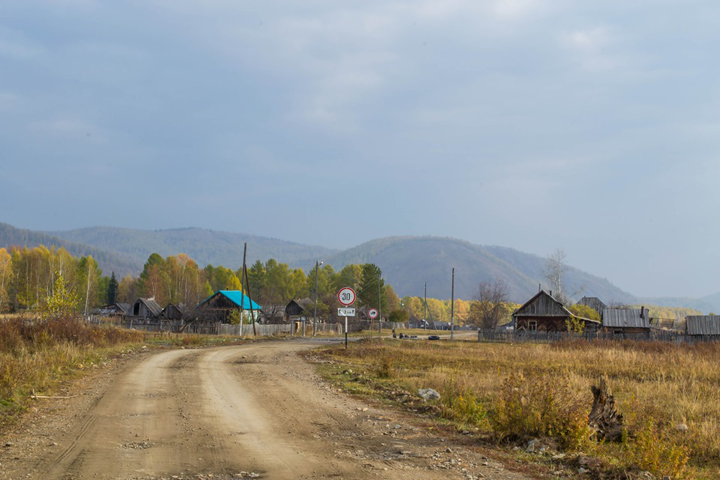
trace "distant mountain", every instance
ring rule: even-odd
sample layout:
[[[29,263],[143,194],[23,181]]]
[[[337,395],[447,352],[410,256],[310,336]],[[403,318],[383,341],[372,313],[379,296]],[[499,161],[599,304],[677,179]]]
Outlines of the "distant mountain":
[[[399,295],[422,296],[425,281],[429,297],[449,299],[451,294],[451,268],[455,267],[456,298],[471,299],[475,294],[479,282],[502,278],[508,283],[511,300],[521,303],[530,298],[542,283],[545,258],[501,246],[481,246],[457,239],[436,237],[393,237],[374,240],[343,251],[317,246],[311,246],[260,236],[191,228],[152,231],[110,227],[96,227],[44,233],[20,229],[0,223],[0,247],[14,245],[24,246],[51,245],[62,246],[76,256],[92,254],[105,273],[115,271],[117,275],[138,274],[150,254],[155,253],[165,256],[186,253],[202,267],[210,263],[235,269],[241,266],[244,242],[248,242],[248,263],[273,258],[281,262],[310,271],[316,260],[321,260],[338,270],[350,263],[374,263],[381,267],[385,277]],[[702,311],[720,311],[720,294],[696,300],[686,299],[638,299],[604,279],[569,266],[564,277],[568,292],[576,299],[584,295],[597,296],[607,303],[640,303],[695,308]]]
[[[450,238],[430,237],[391,237],[371,241],[350,249],[320,259],[338,269],[350,263],[375,263],[383,270],[383,274],[399,295],[422,296],[425,282],[427,286],[428,297],[449,299],[451,295],[451,268],[455,266],[455,297],[469,300],[475,295],[479,282],[501,278],[507,282],[511,300],[522,304],[537,292],[539,283],[543,283],[544,258],[505,247],[475,245],[465,241]],[[585,295],[601,297],[605,302],[627,303],[636,300],[632,295],[619,289],[606,280],[568,266],[566,282],[577,299]],[[299,263],[304,269],[312,268],[313,262]]]
[[[0,223],[0,247],[8,248],[13,246],[30,248],[43,245],[49,248],[53,246],[65,248],[71,255],[78,257],[90,255],[96,260],[105,275],[115,272],[116,276],[120,277],[130,274],[136,274],[142,270],[145,261],[131,255],[70,241],[48,234],[24,229],[20,229],[4,223]]]
[[[242,266],[244,242],[248,243],[247,263],[251,264],[258,260],[266,261],[271,258],[287,263],[293,263],[301,259],[323,257],[333,254],[337,251],[319,246],[311,246],[260,236],[195,228],[156,230],[151,231],[126,228],[108,227],[92,227],[75,230],[48,232],[50,234],[68,241],[80,243],[118,252],[131,256],[140,262],[140,270],[151,253],[158,253],[164,257],[184,253],[188,255],[202,268],[208,264],[221,265],[235,270]]]
[[[712,295],[696,299],[695,298],[677,297],[650,297],[638,299],[639,301],[648,305],[655,305],[665,307],[681,307],[693,309],[706,313],[713,312],[717,314],[720,313],[720,291],[719,293]]]

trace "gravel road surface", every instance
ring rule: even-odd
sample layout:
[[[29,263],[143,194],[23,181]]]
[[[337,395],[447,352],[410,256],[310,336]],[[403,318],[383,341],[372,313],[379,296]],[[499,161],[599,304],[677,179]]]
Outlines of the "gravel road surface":
[[[306,479],[475,479],[518,480],[530,478],[507,470],[502,464],[484,456],[477,450],[452,444],[452,440],[438,437],[418,418],[371,406],[344,395],[317,377],[312,366],[297,353],[320,344],[319,340],[262,342],[239,346],[204,349],[183,349],[143,355],[101,370],[69,389],[65,398],[40,399],[18,427],[4,437],[0,446],[0,479],[162,479],[229,478]]]

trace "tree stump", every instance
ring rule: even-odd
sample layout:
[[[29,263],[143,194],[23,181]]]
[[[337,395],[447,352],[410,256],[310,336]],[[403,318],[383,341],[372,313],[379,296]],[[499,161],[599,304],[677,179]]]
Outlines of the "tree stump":
[[[589,426],[595,431],[595,436],[598,440],[615,441],[621,441],[623,434],[623,416],[616,411],[614,398],[607,385],[607,378],[604,376],[600,378],[599,386],[592,386],[591,390],[594,396],[594,402],[590,413],[588,419]]]

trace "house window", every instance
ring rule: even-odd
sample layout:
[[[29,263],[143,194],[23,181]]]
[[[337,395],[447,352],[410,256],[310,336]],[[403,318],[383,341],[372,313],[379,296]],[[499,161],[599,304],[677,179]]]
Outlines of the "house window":
[[[529,321],[529,331],[537,331],[537,321]]]

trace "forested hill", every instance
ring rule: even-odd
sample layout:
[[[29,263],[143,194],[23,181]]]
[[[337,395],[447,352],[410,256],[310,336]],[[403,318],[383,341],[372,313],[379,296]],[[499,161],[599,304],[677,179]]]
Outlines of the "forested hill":
[[[201,268],[209,264],[225,266],[234,270],[242,266],[244,242],[248,243],[247,263],[252,265],[257,259],[264,261],[273,258],[281,262],[292,264],[307,258],[323,258],[337,251],[323,247],[306,245],[266,237],[196,228],[190,228],[159,230],[145,230],[111,227],[93,227],[66,231],[47,232],[68,241],[80,243],[129,255],[141,262],[136,274],[140,272],[144,263],[152,253],[157,253],[164,257],[181,253],[189,255]]]
[[[511,300],[522,304],[538,291],[538,285],[543,282],[544,258],[505,247],[475,245],[465,241],[450,238],[428,237],[392,237],[371,241],[322,259],[337,269],[351,263],[375,263],[383,270],[383,274],[399,295],[423,296],[424,282],[427,282],[427,297],[449,299],[451,294],[451,268],[455,266],[455,298],[470,299],[475,295],[479,282],[500,278],[506,281],[509,287]],[[569,266],[566,281],[568,293],[576,293],[575,300],[584,295],[599,297],[607,302],[627,303],[635,300],[631,294],[623,291],[606,280]],[[309,261],[299,266],[310,269],[313,263]]]
[[[40,232],[17,228],[4,223],[0,223],[0,247],[9,248],[13,246],[30,248],[39,246],[52,247],[62,247],[75,257],[80,257],[90,255],[96,260],[105,275],[115,272],[116,276],[135,275],[140,272],[147,257],[143,259],[138,257],[76,242],[68,241],[59,237]]]
[[[201,267],[210,264],[236,269],[241,265],[244,241],[248,243],[248,263],[273,258],[280,262],[309,271],[318,259],[338,270],[349,263],[374,263],[381,267],[385,277],[399,295],[423,296],[423,284],[427,281],[429,298],[450,299],[451,268],[456,267],[456,298],[471,299],[475,293],[479,282],[502,277],[509,285],[511,300],[522,303],[534,295],[543,279],[544,258],[512,249],[495,246],[481,246],[457,239],[434,237],[394,237],[375,240],[344,251],[339,251],[317,246],[311,246],[259,236],[193,228],[149,231],[114,227],[96,227],[45,233],[19,229],[0,223],[0,246],[27,245],[63,246],[75,256],[92,255],[106,274],[114,270],[117,275],[138,274],[150,254],[155,253],[165,256],[186,253]],[[636,299],[606,280],[568,266],[566,281],[570,293],[600,297],[605,302],[631,303]]]

